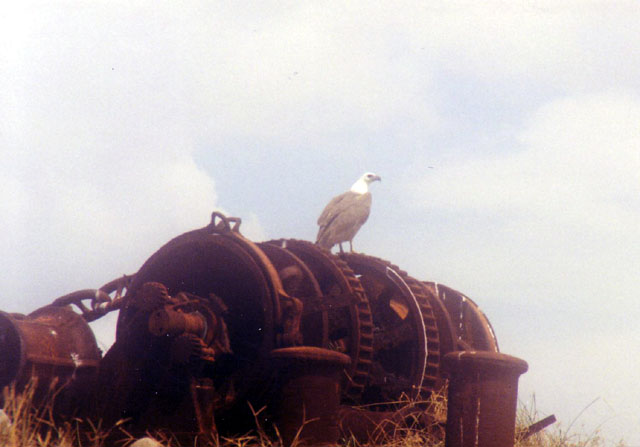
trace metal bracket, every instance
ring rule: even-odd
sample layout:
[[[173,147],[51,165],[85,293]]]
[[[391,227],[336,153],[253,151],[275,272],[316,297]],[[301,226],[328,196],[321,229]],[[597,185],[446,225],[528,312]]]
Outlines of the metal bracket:
[[[241,218],[235,217],[228,217],[220,212],[214,211],[211,216],[211,222],[203,229],[211,233],[216,233],[223,234],[233,232],[239,233],[239,228],[241,224]]]

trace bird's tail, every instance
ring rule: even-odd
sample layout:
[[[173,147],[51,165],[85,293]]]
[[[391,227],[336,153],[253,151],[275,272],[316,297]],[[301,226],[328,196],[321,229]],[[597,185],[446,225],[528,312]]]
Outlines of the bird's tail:
[[[331,249],[333,244],[330,243],[327,233],[321,228],[318,233],[317,238],[315,244],[323,248],[327,249]]]

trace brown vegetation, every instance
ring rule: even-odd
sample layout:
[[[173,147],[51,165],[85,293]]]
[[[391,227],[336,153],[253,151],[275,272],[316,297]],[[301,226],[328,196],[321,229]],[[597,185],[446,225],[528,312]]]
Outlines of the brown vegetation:
[[[31,385],[19,394],[11,386],[3,390],[3,409],[10,420],[10,424],[0,422],[0,446],[8,447],[108,447],[107,440],[110,433],[118,432],[122,440],[117,444],[123,447],[132,444],[135,440],[131,437],[117,424],[113,427],[102,427],[98,424],[74,419],[56,423],[51,404],[37,406],[33,404],[33,395],[35,387]],[[444,441],[437,436],[438,429],[424,430],[424,419],[414,417],[386,428],[376,439],[375,447],[444,447]],[[597,431],[589,434],[572,432],[573,421],[565,430],[560,422],[524,440],[517,441],[514,447],[603,447],[606,443]],[[268,447],[281,445],[276,432],[275,437],[267,435],[265,430],[257,423],[259,411],[255,412],[257,428],[254,432],[237,437],[216,439],[214,443],[217,447]],[[518,411],[517,431],[521,431],[541,418],[536,409],[534,397],[529,407],[521,406]],[[441,395],[427,403],[436,414],[436,420],[441,420],[446,413],[446,400]],[[169,437],[161,434],[153,435],[164,447],[182,447]],[[354,437],[343,441],[344,447],[372,447],[372,444],[360,443]],[[414,401],[404,405],[416,405]],[[618,447],[624,447],[624,443],[620,442]]]

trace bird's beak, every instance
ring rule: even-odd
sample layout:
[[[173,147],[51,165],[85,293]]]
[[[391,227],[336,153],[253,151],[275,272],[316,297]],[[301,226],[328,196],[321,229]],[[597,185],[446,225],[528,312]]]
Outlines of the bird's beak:
[[[381,182],[382,178],[381,180],[381,177],[376,175],[374,178],[374,181],[376,181],[376,180]]]

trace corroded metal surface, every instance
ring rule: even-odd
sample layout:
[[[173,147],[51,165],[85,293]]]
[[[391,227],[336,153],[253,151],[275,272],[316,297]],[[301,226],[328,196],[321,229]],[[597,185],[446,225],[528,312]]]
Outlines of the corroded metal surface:
[[[495,352],[466,351],[448,353],[444,358],[443,368],[450,374],[448,393],[448,400],[446,434],[446,447],[514,447],[518,379],[520,375],[527,371],[528,366],[525,361],[508,355]]]
[[[251,409],[265,408],[260,419],[271,426],[281,424],[288,444],[304,411],[311,411],[319,421],[304,429],[310,443],[331,444],[340,435],[362,437],[361,442],[371,442],[373,433],[381,434],[408,417],[434,428],[431,406],[421,403],[448,383],[453,413],[464,433],[474,429],[478,439],[485,439],[484,419],[501,424],[502,439],[513,438],[511,417],[468,419],[470,397],[463,385],[473,379],[480,390],[489,390],[487,371],[516,371],[519,366],[503,368],[493,327],[477,305],[465,295],[440,284],[419,281],[385,259],[354,253],[334,254],[308,241],[281,239],[254,244],[239,232],[241,221],[215,212],[209,225],[174,238],[152,255],[134,275],[121,277],[97,289],[86,289],[68,294],[28,316],[0,313],[0,383],[24,382],[37,372],[48,383],[91,377],[79,389],[90,409],[86,415],[112,424],[125,419],[124,428],[132,433],[163,429],[188,443],[245,433],[255,427],[256,416]],[[87,323],[111,311],[119,311],[115,343],[102,359]],[[483,408],[511,406],[517,375],[500,373],[496,383],[497,401],[482,395]],[[448,446],[462,446],[453,429],[448,429]],[[410,405],[399,411],[393,404],[410,401]],[[450,360],[452,351],[468,351]]]
[[[50,306],[38,310],[26,316],[0,312],[0,352],[4,355],[0,380],[0,387],[15,381],[27,382],[35,373],[42,382],[48,383],[56,377],[60,380],[66,380],[78,369],[86,369],[97,370],[101,356],[92,332],[84,319],[67,308]]]
[[[492,326],[488,319],[475,302],[458,291],[444,285],[432,282],[422,283],[438,298],[444,307],[444,311],[439,314],[439,325],[451,327],[454,332],[454,350],[474,350],[499,352],[498,342]]]
[[[555,415],[551,415],[546,417],[541,420],[534,423],[530,425],[516,435],[516,438],[520,441],[524,440],[543,430],[557,421]]]
[[[128,290],[129,285],[132,278],[126,275],[113,280],[98,289],[87,289],[76,291],[58,298],[53,301],[50,305],[59,307],[68,306],[74,306],[82,315],[87,322],[93,321],[101,317],[110,312],[118,310],[122,304],[125,291]],[[84,302],[89,301],[89,308]]]
[[[35,379],[37,385],[34,398],[37,402],[54,393],[58,394],[56,410],[68,414],[82,410],[87,402],[95,383],[101,357],[95,338],[86,321],[80,316],[66,307],[47,306],[27,315],[0,313],[0,388],[13,383],[19,386],[24,386]]]
[[[382,259],[355,253],[345,253],[340,255],[358,276],[365,289],[372,311],[374,327],[374,351],[373,366],[365,392],[368,404],[395,401],[404,394],[413,399],[418,399],[443,385],[439,379],[440,349],[439,336],[435,317],[422,285],[396,266]]]
[[[364,289],[355,274],[346,263],[326,250],[306,241],[288,239],[268,242],[291,252],[304,262],[316,279],[323,295],[314,302],[309,302],[309,311],[326,313],[328,322],[327,337],[330,349],[347,354],[351,359],[351,365],[345,373],[346,382],[344,394],[353,401],[358,401],[365,388],[373,355],[373,327],[371,311]]]
[[[292,347],[273,350],[271,354],[272,367],[277,378],[276,385],[275,420],[285,446],[290,446],[294,441],[309,445],[337,445],[340,434],[338,423],[338,414],[341,398],[341,387],[343,371],[351,362],[350,357],[345,354],[323,348],[307,347]]]

